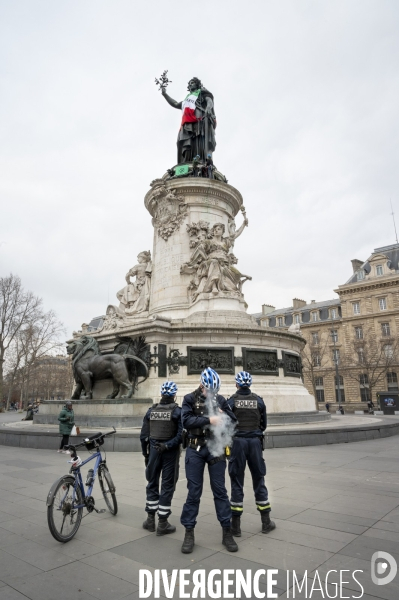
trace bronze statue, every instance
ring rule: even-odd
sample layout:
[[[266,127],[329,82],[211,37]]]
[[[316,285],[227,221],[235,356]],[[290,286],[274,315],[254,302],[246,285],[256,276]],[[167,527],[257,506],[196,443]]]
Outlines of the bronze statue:
[[[167,77],[167,70],[162,75],[160,81],[155,80],[166,100],[172,107],[183,110],[181,126],[178,134],[177,145],[177,164],[193,162],[194,157],[198,156],[200,161],[204,163],[208,160],[207,166],[213,165],[212,160],[212,155],[216,146],[215,136],[216,120],[214,109],[214,101],[212,93],[203,86],[201,81],[195,77],[190,80],[188,84],[188,93],[186,97],[183,101],[179,102],[171,98],[166,92],[166,87],[170,81]]]
[[[70,342],[67,346],[67,352],[72,358],[72,365],[73,373],[76,384],[72,399],[79,399],[84,389],[86,399],[93,399],[93,383],[98,380],[113,379],[113,392],[106,398],[113,399],[118,395],[121,386],[126,389],[126,394],[120,398],[131,398],[138,384],[137,369],[135,362],[140,366],[141,373],[145,373],[144,380],[148,377],[148,367],[142,359],[126,350],[124,346],[120,347],[121,353],[117,353],[118,346],[114,354],[101,355],[97,341],[92,336],[83,336],[77,340]]]

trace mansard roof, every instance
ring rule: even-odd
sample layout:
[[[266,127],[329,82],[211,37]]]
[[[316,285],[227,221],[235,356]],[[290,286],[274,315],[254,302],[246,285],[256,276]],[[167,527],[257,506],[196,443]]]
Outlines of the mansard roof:
[[[266,317],[270,317],[279,316],[287,314],[300,313],[307,311],[311,311],[317,309],[327,308],[336,306],[340,306],[340,298],[328,300],[323,301],[310,303],[303,306],[299,308],[294,309],[293,306],[287,308],[277,309],[264,315]]]
[[[357,274],[362,268],[366,274],[369,274],[371,270],[371,266],[370,263],[380,255],[381,256],[381,260],[386,259],[386,263],[392,274],[399,271],[399,244],[392,244],[392,245],[381,247],[375,249],[372,254],[362,265],[359,270],[354,273],[351,276],[345,284],[345,285],[358,282],[358,278]]]

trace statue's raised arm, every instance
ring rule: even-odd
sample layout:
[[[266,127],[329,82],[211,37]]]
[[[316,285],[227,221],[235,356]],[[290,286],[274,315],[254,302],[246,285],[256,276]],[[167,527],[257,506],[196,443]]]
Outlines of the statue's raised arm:
[[[188,84],[188,93],[183,101],[179,102],[175,100],[167,94],[166,88],[170,81],[167,77],[167,70],[162,75],[160,80],[155,80],[162,94],[167,102],[174,108],[182,110],[182,120],[178,135],[177,144],[177,164],[192,163],[194,158],[198,156],[200,161],[205,163],[207,159],[211,159],[216,146],[215,134],[216,122],[216,118],[214,108],[214,99],[212,93],[204,87],[201,81],[195,77],[190,80]]]
[[[241,235],[244,230],[248,225],[248,221],[245,210],[244,205],[240,209],[243,215],[244,220],[238,230],[236,230],[236,226],[234,218],[232,217],[229,218],[228,228],[229,238],[233,248],[234,246],[234,241]]]
[[[182,109],[182,102],[178,102],[172,98],[166,93],[166,89],[164,88],[162,88],[161,92],[163,96],[170,105],[174,108],[178,109]]]

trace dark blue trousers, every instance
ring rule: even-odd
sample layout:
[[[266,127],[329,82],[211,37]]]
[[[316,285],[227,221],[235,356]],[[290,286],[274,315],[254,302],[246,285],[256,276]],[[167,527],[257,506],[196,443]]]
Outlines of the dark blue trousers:
[[[213,493],[214,501],[217,517],[222,527],[230,527],[231,511],[225,484],[225,480],[226,460],[221,460],[212,465],[208,463],[215,458],[210,453],[207,447],[203,446],[199,451],[191,448],[187,448],[186,453],[185,464],[188,494],[187,499],[183,507],[181,518],[180,520],[182,525],[187,528],[194,528],[199,510],[200,500],[203,489],[204,472],[205,466],[207,463],[211,488]]]
[[[149,461],[146,470],[146,476],[148,483],[146,489],[146,512],[154,514],[158,511],[158,516],[162,518],[168,517],[171,513],[171,504],[175,487],[175,474],[176,464],[179,458],[179,448],[165,451],[160,455],[155,448],[150,446]],[[162,475],[161,491],[159,491],[160,476]]]
[[[231,508],[234,514],[241,515],[243,511],[244,488],[244,482],[245,470],[247,463],[251,474],[256,505],[259,511],[270,511],[271,509],[268,499],[268,491],[265,484],[266,466],[263,456],[261,441],[259,437],[246,438],[240,437],[235,437],[234,440],[229,463],[229,473],[231,481]]]

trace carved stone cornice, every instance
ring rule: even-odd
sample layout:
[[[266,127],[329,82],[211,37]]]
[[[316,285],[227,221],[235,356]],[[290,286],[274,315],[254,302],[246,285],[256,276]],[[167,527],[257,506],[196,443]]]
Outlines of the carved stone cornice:
[[[347,284],[344,286],[338,286],[340,287],[333,291],[341,297],[341,296],[360,293],[378,289],[383,289],[391,287],[399,287],[399,275],[394,278],[396,279],[378,280],[363,281],[356,284]]]
[[[201,178],[190,178],[190,182],[186,179],[178,180],[174,179],[170,181],[155,180],[152,185],[152,189],[146,194],[144,202],[147,209],[153,217],[154,216],[156,203],[154,201],[157,194],[157,188],[163,186],[168,190],[174,190],[178,196],[184,196],[185,203],[202,204],[207,205],[211,201],[216,202],[221,201],[227,204],[230,209],[233,216],[237,214],[243,204],[243,200],[239,191],[231,185],[215,180],[209,180]]]

